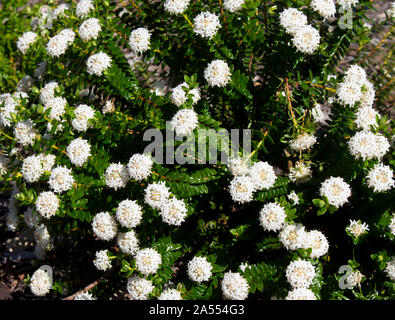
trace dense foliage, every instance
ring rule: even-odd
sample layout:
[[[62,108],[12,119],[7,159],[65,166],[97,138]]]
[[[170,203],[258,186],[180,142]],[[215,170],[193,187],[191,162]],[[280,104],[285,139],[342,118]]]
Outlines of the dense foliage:
[[[390,107],[394,59],[388,54],[378,74],[364,73],[386,39],[393,36],[393,12],[388,12],[386,21],[371,21],[365,14],[372,6],[371,1],[338,1],[335,15],[328,17],[316,5],[333,1],[220,1],[166,1],[144,0],[111,2],[83,0],[62,6],[56,1],[42,2],[30,7],[24,1],[6,0],[2,6],[0,30],[0,121],[0,172],[4,187],[13,188],[9,205],[8,228],[16,232],[27,226],[36,231],[35,266],[50,265],[54,273],[49,286],[60,299],[80,290],[100,278],[99,284],[88,291],[99,299],[105,299],[121,288],[131,298],[158,298],[168,288],[177,289],[183,299],[267,299],[276,298],[343,299],[391,299],[395,295],[394,234],[394,140],[395,124]],[[165,132],[169,120],[176,132],[197,134],[197,128],[226,129],[252,129],[252,153],[233,163],[160,164],[141,154],[150,142],[143,139],[144,131],[154,128]],[[47,293],[42,275],[36,273],[27,283],[35,294],[42,296]],[[358,54],[347,64],[339,64],[353,42],[359,45]],[[352,18],[348,27],[341,27],[341,4],[351,4],[347,12]],[[160,187],[161,201],[147,200],[148,188]],[[383,42],[366,51],[372,33],[380,34]],[[288,18],[281,14],[289,8],[298,9],[302,16]],[[177,4],[187,3],[184,11],[171,13]],[[175,119],[181,110],[195,110],[183,118]],[[216,16],[202,16],[200,24],[196,17],[204,11]],[[197,270],[190,262],[195,257],[206,257],[196,262]],[[242,6],[233,11],[229,5],[241,2]],[[349,266],[346,274],[338,271],[343,265]],[[148,294],[135,294],[138,286]],[[132,217],[121,216],[130,209]]]

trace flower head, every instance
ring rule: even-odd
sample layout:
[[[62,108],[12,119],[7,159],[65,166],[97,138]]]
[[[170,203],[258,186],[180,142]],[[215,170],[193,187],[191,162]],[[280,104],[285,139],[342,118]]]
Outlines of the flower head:
[[[188,262],[187,272],[190,279],[193,281],[200,283],[206,281],[208,281],[212,275],[212,267],[211,263],[207,261],[208,260],[204,257],[194,257],[193,259]]]
[[[107,212],[101,212],[97,214],[96,214],[93,220],[92,225],[93,232],[96,234],[99,239],[106,241],[108,241],[112,239],[116,236],[117,232],[117,227],[115,219]]]
[[[135,256],[136,264],[137,269],[144,275],[146,276],[150,274],[156,273],[157,270],[162,262],[162,259],[160,254],[154,249],[150,248],[146,248],[138,251]]]
[[[248,283],[245,278],[238,273],[228,272],[224,274],[221,284],[222,293],[224,298],[230,300],[245,300],[248,296],[249,289],[250,287]]]
[[[140,224],[142,219],[142,213],[143,215],[142,209],[140,205],[138,205],[136,201],[132,201],[127,199],[120,202],[117,207],[116,212],[116,217],[119,223],[124,227],[129,228],[133,228]]]
[[[50,290],[52,288],[53,282],[52,278],[48,272],[42,269],[37,269],[33,274],[30,281],[30,288],[33,294],[37,296],[45,296]]]
[[[212,38],[217,32],[220,27],[221,27],[220,22],[218,16],[209,12],[202,12],[195,17],[193,25],[194,25],[194,32],[201,36],[201,37],[206,38],[212,39]]]
[[[366,178],[367,178],[367,185],[371,188],[373,188],[374,192],[382,192],[387,191],[394,187],[395,185],[395,181],[393,177],[394,176],[393,172],[390,167],[381,163],[380,164],[376,164],[373,169],[370,170]]]
[[[264,206],[260,212],[260,216],[259,217],[260,223],[263,228],[268,231],[277,231],[281,230],[282,227],[285,222],[286,214],[284,208],[279,205],[279,204],[272,202],[273,203],[268,203],[264,205]]]
[[[146,51],[150,48],[150,39],[151,35],[149,31],[145,28],[140,27],[132,31],[130,36],[129,39],[129,44],[132,50],[136,53],[142,53]]]
[[[175,114],[170,123],[172,127],[175,131],[177,136],[178,135],[188,135],[192,133],[194,129],[198,126],[198,116],[196,112],[194,110],[190,109],[181,109]]]
[[[130,159],[127,165],[127,168],[130,178],[135,180],[137,181],[141,181],[147,178],[151,175],[153,163],[152,158],[144,154],[134,154]]]
[[[286,270],[286,274],[287,280],[293,288],[308,288],[312,283],[315,276],[315,269],[311,262],[301,259],[295,260],[297,261],[292,261],[288,266]]]
[[[87,60],[86,64],[87,68],[87,72],[92,75],[94,75],[101,76],[105,70],[107,70],[111,65],[112,59],[105,53],[100,51],[99,53],[90,56]]]
[[[321,184],[320,193],[321,196],[325,196],[328,200],[329,204],[334,206],[338,208],[344,205],[348,200],[351,195],[351,190],[349,185],[340,177],[330,177]]]
[[[71,169],[69,169],[63,166],[57,166],[56,168],[52,169],[50,177],[48,182],[51,189],[56,193],[60,193],[68,190],[72,188],[74,181],[73,175],[71,173]]]
[[[96,268],[97,269],[101,271],[105,271],[111,268],[112,265],[108,255],[108,250],[100,250],[95,253],[95,258],[93,261],[93,263]]]
[[[107,168],[105,174],[105,181],[107,186],[116,190],[126,187],[126,185],[129,179],[129,175],[126,166],[125,166],[120,163],[111,163]]]
[[[137,276],[132,276],[134,277],[129,278],[127,284],[127,290],[132,300],[145,300],[147,299],[149,294],[153,291],[154,287],[151,281],[149,280],[144,279]]]
[[[204,76],[206,80],[211,87],[217,86],[219,87],[223,87],[227,85],[231,78],[230,68],[226,62],[222,60],[213,60],[212,62],[208,64],[208,65],[204,71]]]

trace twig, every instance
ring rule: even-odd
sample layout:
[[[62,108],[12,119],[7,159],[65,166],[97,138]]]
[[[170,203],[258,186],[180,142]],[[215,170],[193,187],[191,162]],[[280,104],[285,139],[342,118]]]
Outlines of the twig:
[[[366,56],[365,57],[359,64],[363,64],[371,55],[377,51],[377,50],[383,43],[393,31],[394,29],[394,27],[392,27],[386,34],[383,38],[371,52]]]
[[[294,126],[297,130],[298,126],[297,121],[296,121],[294,112],[293,111],[292,104],[291,102],[289,89],[288,84],[288,78],[285,78],[285,84],[286,94],[288,102],[288,106],[291,114]]]

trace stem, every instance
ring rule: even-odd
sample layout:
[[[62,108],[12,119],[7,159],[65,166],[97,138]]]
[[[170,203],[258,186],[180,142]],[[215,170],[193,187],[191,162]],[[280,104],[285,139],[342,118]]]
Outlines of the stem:
[[[188,23],[193,29],[194,27],[194,26],[185,13],[182,13],[183,16]]]
[[[6,137],[11,140],[13,140],[15,139],[5,133],[1,130],[0,129],[0,133]]]
[[[285,78],[285,84],[286,94],[288,102],[288,106],[290,111],[293,123],[295,129],[298,129],[298,125],[296,120],[295,115],[293,111],[292,104],[291,102],[289,89],[288,84],[288,78]]]

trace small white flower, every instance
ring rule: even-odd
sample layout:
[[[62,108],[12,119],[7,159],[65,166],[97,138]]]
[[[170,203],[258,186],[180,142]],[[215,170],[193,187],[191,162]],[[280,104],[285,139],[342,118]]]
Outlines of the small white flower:
[[[245,278],[238,273],[228,272],[224,274],[224,277],[221,283],[221,287],[224,298],[230,300],[245,300],[248,296],[249,289],[250,287],[248,283]]]
[[[390,167],[381,163],[380,164],[376,164],[374,168],[370,170],[366,178],[367,178],[367,184],[369,187],[374,189],[374,192],[382,192],[387,191],[394,187],[395,186],[395,182],[393,178],[393,172]]]
[[[194,27],[194,32],[201,36],[201,37],[206,38],[212,39],[213,37],[221,26],[218,16],[209,12],[202,12],[196,16],[193,23]]]
[[[345,282],[347,285],[347,287],[351,287],[353,288],[356,286],[360,286],[362,280],[364,276],[363,275],[360,271],[357,270],[350,273],[348,277],[347,277]]]
[[[116,236],[117,232],[117,227],[115,219],[107,212],[101,212],[97,214],[96,214],[93,220],[92,225],[93,232],[96,234],[99,239],[106,241],[108,241],[112,239]]]
[[[159,213],[163,220],[165,222],[170,225],[180,226],[182,222],[184,222],[187,215],[187,209],[184,201],[183,200],[179,200],[175,198],[171,198],[166,201],[163,202],[160,208],[160,212]]]
[[[340,83],[340,84],[337,89],[337,94],[338,100],[341,104],[346,105],[352,106],[356,103],[360,101],[362,97],[362,93],[360,85],[354,82],[348,81]]]
[[[392,256],[390,261],[387,264],[386,268],[385,269],[385,273],[386,271],[387,275],[391,280],[391,281],[395,282],[395,256]]]
[[[342,206],[349,201],[347,200],[351,195],[351,190],[349,185],[340,177],[330,177],[321,184],[320,193],[321,196],[325,196],[328,200],[329,204],[334,206],[338,208]]]
[[[212,275],[212,267],[211,263],[207,261],[208,260],[204,257],[194,257],[193,259],[188,262],[187,271],[189,278],[193,281],[200,283],[206,281],[208,281]]]
[[[57,18],[65,15],[65,11],[69,11],[72,7],[69,3],[62,3],[56,7],[53,12],[53,19],[57,19]]]
[[[229,191],[231,196],[233,200],[240,203],[244,203],[249,202],[253,200],[253,194],[255,190],[255,186],[250,176],[237,176],[233,178],[234,179],[230,182]]]
[[[334,16],[336,13],[336,8],[334,0],[312,0],[310,4],[311,7],[320,14],[323,18],[327,19]]]
[[[109,100],[108,100],[103,107],[102,112],[103,114],[110,113],[115,111],[115,106],[113,102]]]
[[[181,293],[176,289],[167,289],[163,291],[158,298],[158,300],[182,300]]]
[[[295,166],[290,168],[289,177],[291,180],[297,183],[302,183],[309,180],[310,179],[312,174],[311,171],[310,166],[300,161],[299,161],[295,163]]]
[[[165,10],[169,12],[171,14],[179,14],[185,11],[188,6],[190,2],[190,0],[166,0],[164,4],[164,6]]]
[[[120,202],[116,210],[116,217],[119,223],[124,227],[129,228],[133,228],[140,224],[142,219],[142,210],[141,206],[138,205],[136,201],[132,201],[127,199]]]
[[[357,109],[355,123],[357,126],[357,128],[365,130],[370,130],[370,126],[373,126],[377,125],[376,120],[376,116],[379,116],[379,113],[375,111],[375,109],[371,107],[361,107]]]
[[[69,169],[63,166],[59,166],[53,169],[52,169],[50,177],[48,182],[51,189],[56,193],[60,193],[68,190],[71,189],[74,183],[74,179],[71,173],[71,169]]]
[[[242,9],[242,6],[245,2],[245,0],[224,0],[223,4],[225,9],[233,13]]]
[[[188,135],[192,133],[194,129],[198,126],[198,116],[196,112],[190,109],[181,109],[174,115],[170,123],[171,127],[175,130],[177,136],[184,135]]]
[[[179,107],[184,104],[187,100],[187,95],[183,88],[184,87],[188,88],[187,89],[187,93],[192,95],[192,105],[196,104],[200,99],[200,92],[199,88],[195,88],[191,90],[189,90],[189,86],[185,81],[177,86],[173,89],[170,98],[173,103]]]
[[[79,132],[85,132],[88,128],[92,126],[92,124],[88,120],[93,119],[94,115],[94,110],[89,106],[84,104],[80,104],[74,111],[75,118],[72,121],[72,125],[74,129],[75,130]]]
[[[132,276],[134,277],[129,278],[127,284],[127,290],[132,300],[147,300],[149,294],[153,291],[154,287],[151,281],[149,280],[144,279],[137,276]]]
[[[300,224],[285,224],[279,234],[279,239],[286,249],[291,250],[297,250],[303,247],[306,240],[306,232],[304,227]]]
[[[328,119],[327,115],[324,113],[320,104],[316,104],[314,108],[311,111],[311,113],[315,122],[322,123],[326,120]]]
[[[54,120],[60,121],[66,110],[65,110],[67,103],[66,99],[65,99],[61,97],[53,97],[48,100],[44,105],[44,111],[50,109],[49,118],[49,119]]]
[[[326,238],[323,233],[317,230],[315,230],[307,232],[305,240],[304,247],[306,249],[312,249],[311,256],[313,258],[318,258],[324,255],[328,252],[329,246],[328,240]]]
[[[367,80],[367,78],[366,73],[364,69],[357,65],[352,65],[346,70],[345,75],[344,82],[353,83],[359,86],[362,86]]]
[[[312,283],[315,276],[315,269],[311,262],[301,259],[295,260],[297,261],[292,261],[288,266],[286,270],[286,274],[287,280],[293,288],[309,288]]]
[[[280,14],[280,25],[285,29],[287,33],[291,34],[295,34],[296,31],[300,28],[307,25],[307,16],[302,12],[294,8],[287,8],[289,9],[284,9]]]
[[[395,213],[394,213],[390,222],[389,226],[388,226],[392,235],[395,235]]]
[[[313,27],[309,25],[306,25],[299,28],[295,31],[294,36],[292,40],[294,45],[297,49],[299,51],[303,53],[311,54],[319,47],[320,41],[320,35],[318,30]]]
[[[133,52],[138,53],[142,53],[150,49],[150,41],[151,33],[145,28],[140,27],[132,31],[130,36],[129,39],[129,44]]]
[[[213,60],[212,62],[208,64],[208,65],[204,71],[204,76],[206,80],[211,87],[217,86],[219,87],[223,87],[227,85],[231,78],[230,68],[226,62],[222,60]]]
[[[111,268],[112,266],[111,261],[108,256],[108,250],[100,250],[95,253],[95,258],[93,261],[93,263],[96,268],[97,269],[101,271],[105,271]]]
[[[153,183],[149,184],[145,190],[145,202],[151,206],[152,208],[157,209],[161,208],[165,202],[169,199],[170,194],[169,189],[165,184],[163,181],[161,181],[157,183]]]
[[[44,172],[44,170],[41,164],[41,160],[39,156],[32,155],[24,159],[23,162],[21,172],[24,179],[29,183],[37,182],[40,178],[41,176]]]
[[[241,158],[239,156],[235,156],[237,157],[229,158],[227,165],[227,166],[229,170],[233,176],[240,176],[247,175],[249,172],[250,168],[248,164],[247,163],[247,159]]]
[[[363,234],[369,231],[369,228],[367,224],[366,223],[362,223],[360,220],[356,221],[354,220],[350,220],[350,224],[349,225],[346,229],[347,230],[356,238],[360,237]]]
[[[346,8],[351,8],[351,7],[359,2],[359,0],[337,0],[337,3],[341,6],[345,7]]]
[[[309,148],[316,143],[317,138],[313,135],[310,135],[306,133],[304,133],[298,136],[294,139],[290,141],[290,145],[293,150],[297,151],[301,151]]]
[[[30,281],[30,288],[33,294],[37,296],[44,296],[49,292],[52,287],[53,283],[52,277],[50,276],[48,272],[42,269],[37,269],[33,274]]]
[[[36,33],[29,31],[24,33],[18,38],[17,45],[18,50],[23,54],[27,54],[26,53],[31,45],[37,41],[38,37],[38,36]]]
[[[117,239],[117,243],[122,252],[131,255],[133,255],[138,251],[139,247],[139,241],[134,231],[132,229],[131,231],[124,233],[119,233]]]
[[[70,160],[72,164],[73,164],[79,167],[83,166],[86,161],[91,154],[90,151],[91,151],[91,147],[87,140],[79,138],[72,140],[68,146],[67,145],[66,153]]]
[[[99,53],[91,55],[87,60],[86,64],[87,68],[87,72],[92,75],[94,75],[101,76],[105,70],[107,70],[111,65],[112,59],[105,53],[100,51]]]
[[[137,269],[144,275],[146,276],[150,274],[156,273],[157,270],[162,262],[162,259],[160,254],[155,250],[151,248],[147,248],[138,251],[135,257]]]
[[[310,289],[304,288],[299,288],[295,289],[291,290],[293,291],[289,291],[287,297],[284,299],[289,300],[317,300],[316,296],[314,294]]]
[[[273,168],[269,163],[260,161],[260,162],[255,163],[251,168],[249,172],[249,176],[250,176],[256,190],[268,189],[272,187],[275,184],[276,178],[275,172]]]
[[[297,194],[296,195],[295,191],[293,191],[286,197],[290,200],[295,204],[298,204],[299,202],[299,198]]]
[[[38,196],[35,203],[35,207],[37,211],[40,215],[46,219],[48,219],[56,214],[57,211],[59,207],[60,202],[58,198],[53,192],[49,191],[45,192],[41,192]]]
[[[92,0],[80,0],[77,4],[76,9],[76,13],[77,17],[82,18],[89,14],[90,11],[94,9],[94,4]]]
[[[101,26],[99,20],[96,18],[90,18],[82,23],[79,28],[79,34],[82,40],[84,41],[88,41],[92,39],[96,40],[101,30]]]
[[[51,81],[45,85],[40,91],[40,99],[41,103],[46,104],[52,99],[55,97],[55,89],[59,88],[59,87],[58,83],[54,81]]]
[[[64,54],[69,46],[73,43],[75,37],[75,33],[70,29],[64,29],[48,41],[46,48],[47,53],[52,57],[59,57],[59,56]]]
[[[130,159],[127,165],[127,168],[130,178],[135,180],[137,181],[141,181],[147,178],[151,175],[152,171],[153,162],[151,158],[151,157],[148,156],[143,154],[134,154]]]
[[[106,168],[105,177],[105,181],[107,186],[116,190],[120,188],[122,188],[126,187],[127,181],[128,183],[129,177],[128,172],[126,166],[125,166],[120,163],[111,163],[107,169]]]
[[[68,46],[72,44],[74,42],[75,36],[75,32],[69,28],[65,29],[64,29],[59,32],[59,35],[64,37],[66,41]]]
[[[279,204],[272,202],[264,205],[264,206],[260,212],[259,218],[261,226],[266,230],[269,231],[280,231],[285,222],[286,214],[284,208],[279,205]]]
[[[30,119],[29,119],[17,123],[14,129],[14,132],[15,140],[23,146],[32,145],[33,145],[35,139],[37,134],[33,123]]]
[[[373,84],[367,80],[362,84],[361,90],[362,92],[362,94],[360,102],[361,107],[373,107],[374,102],[375,98],[375,89]]]
[[[82,292],[78,294],[74,297],[74,300],[98,300],[90,293],[86,292]]]

